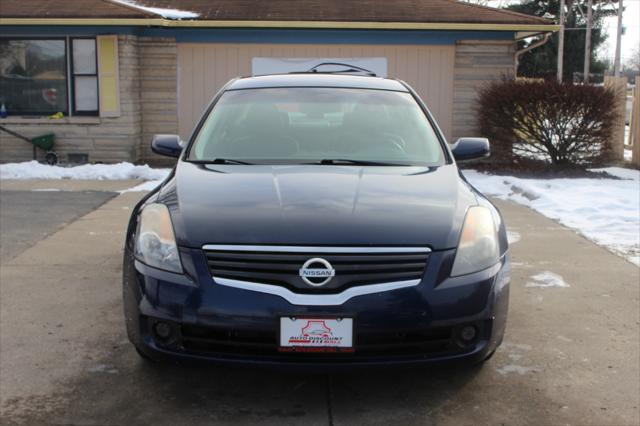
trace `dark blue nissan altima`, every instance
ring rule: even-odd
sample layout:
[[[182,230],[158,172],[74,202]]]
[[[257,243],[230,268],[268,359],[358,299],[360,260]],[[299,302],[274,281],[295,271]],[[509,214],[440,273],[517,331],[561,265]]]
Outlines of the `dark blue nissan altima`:
[[[502,341],[507,316],[510,270],[505,225],[498,210],[462,177],[455,162],[490,155],[487,139],[462,138],[449,148],[428,109],[409,86],[398,80],[334,73],[300,73],[233,79],[214,98],[186,144],[176,135],[156,135],[151,146],[156,153],[179,158],[170,176],[135,207],[128,227],[123,268],[124,306],[128,336],[140,355],[148,359],[197,360],[271,365],[338,366],[405,364],[445,361],[481,362],[491,356]]]

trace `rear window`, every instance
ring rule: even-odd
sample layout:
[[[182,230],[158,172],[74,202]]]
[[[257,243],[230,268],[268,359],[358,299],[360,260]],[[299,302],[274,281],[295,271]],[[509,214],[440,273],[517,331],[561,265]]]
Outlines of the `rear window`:
[[[271,88],[229,91],[223,94],[205,121],[190,151],[189,160],[210,161],[221,158],[264,164],[311,163],[324,160],[342,159],[400,164],[437,165],[444,163],[444,156],[440,142],[427,117],[409,93],[375,90],[336,88]]]

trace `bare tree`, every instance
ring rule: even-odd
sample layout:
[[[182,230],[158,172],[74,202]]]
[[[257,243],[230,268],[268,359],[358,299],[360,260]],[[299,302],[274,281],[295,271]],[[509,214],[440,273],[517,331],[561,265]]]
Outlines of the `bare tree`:
[[[640,72],[640,47],[638,47],[632,52],[631,57],[627,60],[625,64],[627,69],[637,72]]]

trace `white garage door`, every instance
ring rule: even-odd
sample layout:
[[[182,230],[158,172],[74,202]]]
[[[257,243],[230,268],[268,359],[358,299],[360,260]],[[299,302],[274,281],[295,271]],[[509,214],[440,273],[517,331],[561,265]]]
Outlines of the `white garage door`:
[[[201,114],[213,96],[226,82],[239,75],[247,76],[252,74],[252,58],[257,57],[294,58],[326,58],[387,57],[389,77],[395,77],[407,81],[419,94],[429,107],[447,137],[451,136],[454,60],[455,50],[454,46],[373,45],[313,45],[247,44],[217,44],[189,43],[178,45],[178,90],[179,132],[183,139],[188,137]]]

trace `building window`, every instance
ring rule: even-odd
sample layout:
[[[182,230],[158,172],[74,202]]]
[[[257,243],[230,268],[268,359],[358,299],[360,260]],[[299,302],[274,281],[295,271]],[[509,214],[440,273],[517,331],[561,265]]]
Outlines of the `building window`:
[[[20,39],[8,38],[0,38],[0,99],[10,115],[48,115],[60,112],[66,115],[98,115],[98,85],[95,38],[53,38],[49,39],[29,38]]]
[[[66,60],[66,41],[62,39],[38,40],[12,40],[0,39],[0,99],[10,114],[52,114],[60,111],[66,114],[68,110]]]
[[[85,39],[75,38],[71,40],[72,46],[72,50],[71,61],[73,65],[72,73],[74,105],[74,114],[89,114],[96,115],[98,111],[98,81],[96,55],[96,39]]]

